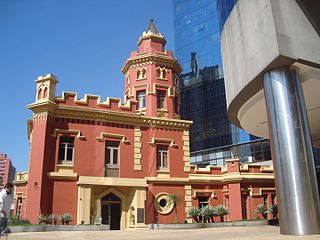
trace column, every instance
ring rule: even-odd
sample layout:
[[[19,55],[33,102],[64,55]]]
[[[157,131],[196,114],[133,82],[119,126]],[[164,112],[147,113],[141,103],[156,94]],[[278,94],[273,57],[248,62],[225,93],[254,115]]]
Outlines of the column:
[[[269,128],[269,133],[276,176],[276,183],[278,199],[280,222],[280,234],[286,234],[304,235],[307,234],[320,234],[320,219],[319,196],[317,188],[316,175],[309,127],[303,93],[297,69],[286,67],[269,70],[264,76],[264,89],[268,114]]]

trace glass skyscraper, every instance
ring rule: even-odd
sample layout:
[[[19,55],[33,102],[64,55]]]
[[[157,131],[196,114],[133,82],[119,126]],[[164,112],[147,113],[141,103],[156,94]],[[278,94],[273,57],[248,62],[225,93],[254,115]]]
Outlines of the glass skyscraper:
[[[246,132],[236,127],[228,121],[222,63],[220,44],[220,27],[218,19],[222,17],[223,11],[231,11],[233,5],[228,9],[223,9],[217,13],[217,0],[173,0],[174,12],[175,44],[175,54],[183,68],[183,72],[180,78],[181,110],[181,117],[184,119],[192,120],[193,124],[190,130],[190,140],[191,160],[197,159],[201,155],[200,161],[207,159],[212,164],[222,164],[221,160],[235,156],[230,147],[237,144],[248,142],[253,138]],[[251,156],[253,150],[251,145],[246,144],[241,147],[237,147],[236,154],[238,156]],[[259,145],[261,152],[267,148]],[[212,149],[207,151],[204,149]]]

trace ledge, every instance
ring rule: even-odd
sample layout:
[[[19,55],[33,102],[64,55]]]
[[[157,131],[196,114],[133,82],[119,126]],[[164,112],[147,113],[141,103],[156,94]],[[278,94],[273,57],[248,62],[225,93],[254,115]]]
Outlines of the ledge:
[[[62,172],[48,172],[47,174],[50,179],[63,179],[76,180],[78,176],[76,173],[64,171]]]
[[[119,186],[138,187],[146,187],[148,186],[146,181],[145,179],[133,178],[121,178],[101,177],[81,176],[79,178],[78,185],[94,185],[113,186]]]

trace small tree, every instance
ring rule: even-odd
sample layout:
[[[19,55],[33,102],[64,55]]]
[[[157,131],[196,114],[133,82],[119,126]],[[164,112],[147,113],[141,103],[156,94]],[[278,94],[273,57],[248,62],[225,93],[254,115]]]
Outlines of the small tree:
[[[270,207],[268,212],[272,214],[273,218],[274,219],[278,219],[277,213],[278,215],[278,209],[276,204],[272,204],[274,205],[270,205],[272,206]]]
[[[197,222],[198,224],[199,220],[198,217],[200,213],[200,212],[199,208],[193,206],[189,208],[187,214],[188,218],[193,218],[195,222]]]
[[[215,207],[216,215],[220,216],[220,221],[223,222],[224,222],[224,216],[228,214],[229,213],[227,209],[222,205],[219,205]]]
[[[178,223],[178,216],[177,205],[180,201],[180,196],[177,194],[169,194],[168,197],[168,202],[169,204],[173,204],[174,212],[175,210],[176,219],[176,223]]]
[[[261,205],[257,205],[257,207],[255,211],[257,214],[261,214],[265,220],[266,219],[267,219],[268,208],[267,207],[265,204],[259,204]]]

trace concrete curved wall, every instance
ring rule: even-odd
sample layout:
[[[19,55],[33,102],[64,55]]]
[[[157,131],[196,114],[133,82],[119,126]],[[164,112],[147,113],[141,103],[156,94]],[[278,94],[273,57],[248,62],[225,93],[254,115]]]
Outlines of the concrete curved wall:
[[[238,126],[255,135],[268,138],[268,125],[263,88],[263,74],[268,70],[277,67],[294,65],[300,70],[302,83],[307,107],[312,136],[315,145],[320,145],[320,103],[317,89],[320,90],[320,38],[310,22],[295,0],[239,0],[225,23],[221,36],[221,43],[225,80],[229,119]]]

